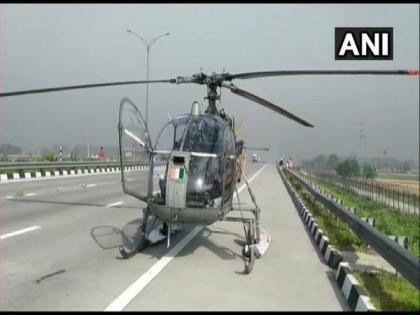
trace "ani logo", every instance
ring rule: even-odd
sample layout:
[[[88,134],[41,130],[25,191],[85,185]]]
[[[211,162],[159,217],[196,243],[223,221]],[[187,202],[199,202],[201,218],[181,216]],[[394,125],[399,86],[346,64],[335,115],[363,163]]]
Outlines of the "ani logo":
[[[363,28],[359,27],[355,28],[336,27],[335,30],[335,60],[393,60],[393,28],[388,27],[374,28],[369,27]]]

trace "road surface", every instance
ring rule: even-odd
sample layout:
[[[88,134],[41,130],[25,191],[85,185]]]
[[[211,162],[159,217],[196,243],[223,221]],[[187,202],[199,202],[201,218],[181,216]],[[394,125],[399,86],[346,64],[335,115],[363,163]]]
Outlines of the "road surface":
[[[148,248],[127,260],[122,260],[117,249],[122,243],[122,234],[133,233],[141,218],[140,208],[145,204],[122,193],[120,174],[104,174],[91,176],[58,178],[0,185],[0,247],[0,265],[1,271],[0,310],[62,310],[86,310],[90,311],[119,310],[133,311],[150,310],[176,311],[181,310],[232,310],[349,310],[334,280],[334,273],[327,267],[307,233],[273,164],[250,163],[247,173],[262,213],[262,225],[271,235],[270,246],[264,256],[256,261],[253,272],[248,275],[242,274],[244,267],[241,255],[243,236],[242,224],[221,221],[206,227],[187,226],[172,236],[170,249],[166,247],[166,241]],[[146,170],[129,175],[146,185]],[[243,188],[240,193],[241,202],[249,204],[250,200],[247,190]]]

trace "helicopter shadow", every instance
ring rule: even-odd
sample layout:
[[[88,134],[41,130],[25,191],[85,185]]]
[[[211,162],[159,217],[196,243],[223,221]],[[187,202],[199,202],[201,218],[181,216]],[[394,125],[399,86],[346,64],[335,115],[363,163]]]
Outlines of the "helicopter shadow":
[[[138,219],[135,219],[126,223],[122,229],[116,227],[111,225],[102,225],[96,226],[91,229],[90,234],[92,238],[95,242],[101,249],[106,250],[117,249],[124,246],[129,250],[134,250],[138,246],[140,238],[139,238],[141,231],[141,226],[143,221],[142,217]]]
[[[220,258],[220,259],[232,261],[237,261],[240,268],[240,270],[234,270],[235,274],[243,275],[246,274],[244,270],[244,263],[245,259],[242,255],[242,249],[245,244],[245,237],[230,230],[214,225],[210,225],[204,227],[184,249],[177,254],[178,257],[183,257],[193,255],[196,250],[200,248],[204,248]],[[185,230],[189,231],[193,228],[185,226]]]
[[[240,244],[245,244],[245,238],[240,235],[228,230],[217,227],[211,225],[209,226],[205,226],[201,231],[177,256],[187,256],[194,253],[196,249],[203,247],[207,249],[222,259],[227,260],[242,259],[242,255],[240,251],[233,250],[233,249],[222,244],[222,243],[210,237],[220,235],[225,239],[229,239],[228,242],[232,242],[231,241],[232,236],[236,236],[240,239],[234,239],[231,244],[235,243]]]
[[[117,250],[124,245],[127,251],[131,251],[136,250],[140,242],[141,228],[143,221],[142,217],[128,222],[124,225],[122,229],[111,225],[102,225],[96,226],[91,229],[90,234],[95,243],[103,250]],[[165,239],[157,243],[146,246],[142,251],[137,253],[137,255],[150,256],[150,259],[155,258],[159,259],[165,255],[168,250],[166,247],[166,237]],[[155,218],[151,219],[151,229],[158,228],[161,223],[161,221]],[[171,236],[171,243],[177,242],[178,234]],[[125,260],[119,253],[115,258],[121,260]]]
[[[242,246],[245,244],[245,238],[239,234],[219,226],[210,225],[203,228],[176,256],[183,257],[193,255],[196,250],[200,248],[205,248],[223,260],[237,260],[243,266]],[[101,225],[93,227],[90,232],[92,238],[99,247],[104,250],[116,250],[124,245],[128,250],[135,250],[139,243],[139,236],[142,218],[127,222],[122,229],[116,227],[111,225]],[[167,248],[167,238],[155,244],[148,246],[136,255],[149,256],[150,260],[154,258],[159,259],[165,256],[172,247],[180,241],[192,230],[194,226],[183,225],[179,231],[171,235],[170,244],[170,248]],[[157,228],[162,222],[157,219],[153,219],[152,228]],[[233,245],[232,246],[221,244],[220,239],[224,242]],[[119,254],[115,258],[121,260],[125,260]],[[242,274],[242,271],[234,271],[238,274]]]

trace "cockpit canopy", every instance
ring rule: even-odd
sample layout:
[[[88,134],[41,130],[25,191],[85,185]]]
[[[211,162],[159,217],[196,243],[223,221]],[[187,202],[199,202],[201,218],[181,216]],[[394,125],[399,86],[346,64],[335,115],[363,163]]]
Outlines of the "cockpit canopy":
[[[159,133],[156,143],[152,146],[147,125],[141,114],[133,102],[126,98],[121,101],[120,109],[119,128],[123,191],[146,202],[152,197],[152,202],[168,207],[181,209],[188,208],[211,208],[215,209],[228,208],[233,194],[236,162],[235,145],[235,137],[232,127],[233,121],[222,112],[221,116],[208,114],[201,114],[196,103],[194,109],[190,114],[178,116],[166,123]],[[137,172],[143,170],[134,164],[140,161],[144,162],[149,161],[151,167],[148,185],[144,185]]]
[[[226,122],[218,116],[203,114],[194,116],[188,115],[179,116],[173,119],[162,128],[155,145],[155,150],[173,150],[187,152],[211,153],[219,155],[224,152],[224,135]]]
[[[186,168],[186,179],[185,206],[192,208],[219,207],[230,200],[233,191],[235,164],[235,138],[232,129],[227,121],[218,116],[206,114],[186,115],[175,117],[162,128],[154,148],[155,152],[167,153],[166,160],[170,159],[169,168]],[[166,195],[166,185],[172,185],[170,174],[173,169],[168,169],[160,185],[162,198]],[[173,165],[179,161],[178,156],[183,156],[188,153],[184,165]]]

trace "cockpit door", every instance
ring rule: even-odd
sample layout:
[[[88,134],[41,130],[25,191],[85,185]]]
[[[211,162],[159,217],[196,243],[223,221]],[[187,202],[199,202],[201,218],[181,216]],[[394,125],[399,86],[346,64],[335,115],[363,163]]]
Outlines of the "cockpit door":
[[[120,160],[123,192],[146,202],[149,191],[149,178],[150,154],[152,147],[147,125],[140,112],[133,102],[127,98],[123,98],[120,103],[119,120],[118,131],[119,129],[119,142]]]

